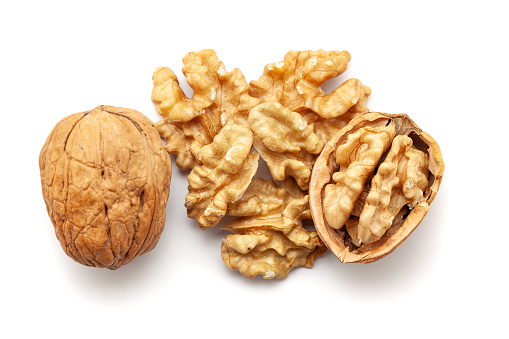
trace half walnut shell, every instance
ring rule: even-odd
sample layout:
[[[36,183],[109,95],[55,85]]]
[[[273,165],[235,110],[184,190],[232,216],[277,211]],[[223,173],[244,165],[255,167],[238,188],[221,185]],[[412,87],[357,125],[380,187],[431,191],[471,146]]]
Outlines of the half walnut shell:
[[[356,262],[369,263],[380,259],[389,254],[407,238],[423,219],[438,191],[444,170],[444,164],[438,144],[431,136],[424,132],[405,114],[367,113],[355,118],[329,141],[314,164],[309,188],[311,212],[317,232],[327,247],[343,262]]]

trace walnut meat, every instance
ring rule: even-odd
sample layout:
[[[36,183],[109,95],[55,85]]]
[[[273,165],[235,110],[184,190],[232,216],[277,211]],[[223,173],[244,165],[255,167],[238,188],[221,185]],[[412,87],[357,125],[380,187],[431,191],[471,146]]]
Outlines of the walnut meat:
[[[264,68],[264,72],[257,81],[251,81],[248,93],[261,103],[250,110],[247,122],[255,134],[254,146],[266,162],[274,179],[280,181],[292,176],[302,189],[308,189],[312,166],[323,145],[353,118],[368,111],[365,104],[372,90],[356,79],[349,79],[327,95],[320,87],[328,80],[338,76],[345,71],[351,58],[348,52],[317,50],[319,51],[289,51],[285,56],[283,61],[269,64]]]
[[[405,240],[423,219],[436,195],[443,175],[444,164],[439,147],[435,140],[420,129],[406,114],[394,115],[382,113],[367,113],[355,118],[329,141],[316,161],[313,170],[310,183],[310,202],[312,215],[317,231],[328,248],[343,262],[371,262],[379,259],[390,253]]]
[[[301,266],[311,267],[316,259],[327,251],[316,232],[306,230],[303,226],[303,220],[311,218],[308,194],[300,189],[294,180],[290,178],[283,181],[282,185],[277,185],[273,181],[255,177],[248,188],[239,200],[228,205],[228,214],[238,217],[222,228],[234,233],[225,238],[221,247],[222,258],[227,267],[238,270],[246,277],[253,277],[259,274],[265,279],[280,278],[286,277],[292,268]]]
[[[327,119],[340,116],[356,105],[360,106],[364,104],[372,91],[356,79],[350,79],[327,95],[320,87],[326,81],[339,75],[345,71],[352,56],[346,51],[289,51],[285,56],[283,61],[269,64],[265,67],[263,75],[256,81],[250,82],[249,94],[263,102],[276,101],[293,111],[300,111],[306,108],[311,109],[322,117]]]
[[[299,113],[293,112],[276,102],[268,102],[256,106],[249,112],[249,116],[247,121],[249,126],[255,135],[254,142],[255,147],[267,164],[272,176],[276,180],[281,181],[290,176],[294,178],[302,189],[307,189],[312,166],[316,157],[321,151],[324,144],[322,140],[314,133],[312,125],[308,125],[305,120]]]
[[[165,118],[156,123],[156,127],[166,141],[166,150],[172,154],[177,154],[176,165],[182,169],[192,168],[200,163],[196,156],[203,146],[210,144],[226,123],[233,121],[243,124],[250,108],[258,104],[258,100],[248,95],[248,85],[243,75],[239,69],[226,71],[224,64],[219,60],[215,52],[209,48],[201,51],[188,53],[183,59],[184,65],[182,69],[189,85],[194,91],[191,98],[187,98],[181,88],[174,72],[169,67],[160,67],[155,70],[153,76],[154,87],[152,93],[152,100],[156,106],[156,110]]]
[[[66,254],[76,261],[86,266],[103,267],[115,270],[155,247],[163,230],[166,214],[165,209],[168,197],[171,178],[171,161],[153,124],[139,112],[130,109],[107,106],[100,106],[90,111],[74,114],[63,119],[56,125],[43,146],[39,159],[43,197],[58,240]]]
[[[258,167],[259,154],[251,151],[253,140],[253,134],[247,127],[231,123],[223,127],[219,133],[215,136],[212,143],[201,148],[197,156],[202,165],[194,167],[188,176],[189,192],[186,197],[185,205],[188,210],[188,217],[196,219],[200,228],[209,228],[217,225],[226,212],[228,202],[234,202],[240,198],[249,185]]]

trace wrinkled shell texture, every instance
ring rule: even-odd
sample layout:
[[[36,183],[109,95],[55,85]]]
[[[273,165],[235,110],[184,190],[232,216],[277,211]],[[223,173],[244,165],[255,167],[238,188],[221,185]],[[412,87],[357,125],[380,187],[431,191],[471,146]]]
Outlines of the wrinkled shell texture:
[[[259,79],[248,84],[239,69],[228,71],[212,49],[189,53],[184,57],[182,70],[194,94],[190,98],[185,95],[174,72],[169,67],[160,67],[154,70],[152,100],[163,119],[156,123],[157,130],[166,141],[166,151],[177,156],[176,163],[179,168],[191,170],[188,177],[189,189],[185,204],[189,216],[197,221],[200,228],[208,228],[218,225],[224,215],[237,217],[223,228],[233,233],[222,242],[221,253],[226,265],[247,277],[259,275],[266,279],[285,277],[292,268],[300,266],[311,267],[315,259],[327,251],[317,232],[304,229],[303,220],[311,219],[308,191],[312,168],[324,145],[353,118],[369,111],[365,104],[372,90],[356,79],[348,79],[327,95],[321,88],[322,84],[344,72],[351,57],[347,51],[289,51],[282,61],[266,65]],[[256,177],[260,156],[268,166],[272,179],[267,180]],[[279,186],[274,180],[283,182]]]
[[[444,171],[444,164],[439,147],[435,140],[420,129],[406,114],[394,115],[382,113],[367,113],[354,119],[328,142],[314,165],[310,187],[310,201],[312,214],[316,229],[327,246],[342,262],[371,262],[382,258],[391,252],[404,241],[419,224],[427,212],[438,191]]]
[[[100,106],[92,110],[71,115],[63,119],[55,126],[41,150],[39,160],[43,197],[57,237],[65,253],[74,260],[86,266],[103,267],[115,270],[155,247],[164,228],[166,214],[165,209],[168,197],[171,178],[171,162],[157,131],[149,119],[138,112],[130,109],[107,106]]]

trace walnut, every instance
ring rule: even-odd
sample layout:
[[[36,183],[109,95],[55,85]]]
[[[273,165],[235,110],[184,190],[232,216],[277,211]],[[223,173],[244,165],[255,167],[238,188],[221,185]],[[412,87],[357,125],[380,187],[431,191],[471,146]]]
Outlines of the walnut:
[[[174,73],[168,67],[160,67],[155,70],[153,75],[154,87],[152,93],[152,99],[156,106],[156,110],[165,118],[156,123],[156,127],[166,141],[166,149],[169,153],[177,154],[176,165],[182,169],[192,168],[200,163],[196,156],[202,147],[209,144],[227,122],[234,121],[242,123],[247,119],[247,115],[250,108],[258,104],[258,100],[248,95],[248,84],[238,68],[228,72],[213,50],[208,49],[197,52],[191,52],[183,58],[184,66],[182,70],[186,77],[189,85],[194,91],[192,98],[187,98],[182,90]]]
[[[215,226],[225,214],[228,202],[235,202],[244,193],[257,169],[259,156],[257,152],[250,153],[253,141],[253,135],[249,128],[233,123],[229,123],[220,130],[211,144],[202,147],[196,156],[202,165],[194,167],[188,176],[189,188],[185,205],[188,210],[188,216],[197,220],[200,228],[207,228]]]
[[[301,188],[307,189],[312,166],[316,157],[321,151],[324,144],[322,140],[314,133],[312,125],[308,125],[301,115],[286,108],[276,102],[267,102],[254,107],[249,113],[248,124],[255,135],[254,145],[264,160],[265,160],[274,179],[279,181],[283,180],[289,176],[294,177]]]
[[[380,259],[390,253],[405,240],[423,219],[436,195],[443,175],[444,164],[439,147],[435,140],[420,129],[406,114],[394,115],[383,113],[367,113],[355,118],[327,143],[314,165],[309,188],[311,210],[316,229],[324,243],[343,262],[360,262],[367,263]]]
[[[341,52],[335,51],[328,52],[320,51],[289,51],[283,61],[267,65],[258,81],[250,82],[249,94],[260,100],[260,104],[250,110],[248,123],[255,134],[254,146],[266,162],[274,179],[283,180],[292,176],[303,190],[308,188],[311,169],[324,144],[353,118],[368,111],[365,104],[372,91],[356,79],[350,79],[327,95],[320,87],[327,80],[337,76],[344,72],[351,55],[345,51]]]
[[[224,228],[234,233],[226,238],[222,246],[223,259],[228,266],[250,277],[260,274],[265,278],[284,278],[292,267],[312,265],[315,259],[327,250],[316,232],[307,231],[302,225],[302,219],[310,219],[309,200],[307,193],[312,168],[325,143],[354,118],[369,111],[365,104],[372,90],[356,79],[349,79],[327,95],[321,88],[324,82],[344,72],[351,57],[347,51],[289,51],[282,61],[267,65],[262,76],[248,85],[238,68],[228,73],[212,49],[185,55],[183,71],[190,86],[194,91],[192,98],[187,98],[181,89],[176,76],[169,68],[161,67],[154,72],[154,86],[152,97],[158,111],[164,118],[155,125],[166,141],[167,152],[177,154],[177,164],[181,169],[192,168],[188,177],[189,189],[185,204],[189,217],[197,220],[199,227],[204,229],[216,226],[225,214],[239,217]],[[266,162],[273,179],[284,182],[281,187],[270,180],[252,179],[256,172],[259,155]],[[250,152],[253,145],[257,152]]]
[[[104,267],[115,270],[155,247],[163,230],[165,221],[165,209],[168,197],[171,177],[171,162],[157,131],[149,120],[139,112],[130,109],[107,106],[100,106],[90,111],[70,115],[59,122],[48,137],[41,151],[39,161],[43,197],[58,240],[66,254],[77,262],[87,266]]]
[[[285,56],[283,61],[269,64],[265,67],[263,75],[256,81],[250,82],[249,94],[263,102],[278,102],[292,111],[301,111],[307,108],[312,110],[323,118],[328,119],[337,117],[347,112],[352,106],[356,110],[363,110],[362,106],[371,92],[371,90],[356,79],[350,79],[327,95],[320,87],[326,81],[339,75],[344,72],[351,57],[347,51],[332,51],[328,52],[320,50],[318,51],[289,51]]]
[[[332,178],[336,184],[329,184],[325,186],[323,202],[325,217],[331,227],[337,229],[341,228],[349,217],[354,205],[363,189],[365,183],[367,179],[374,170],[382,155],[390,145],[395,134],[395,128],[393,123],[387,126],[369,127],[364,127],[348,135],[346,142],[338,146],[335,152],[335,163],[339,166],[339,170],[333,174]]]
[[[292,268],[300,266],[311,267],[315,259],[328,251],[319,238],[317,233],[306,230],[303,226],[303,220],[311,218],[309,207],[309,197],[292,179],[288,179],[283,182],[282,186],[276,185],[273,181],[255,177],[241,199],[228,205],[228,214],[238,217],[223,228],[234,233],[226,237],[222,243],[221,250],[223,260],[229,268],[239,270],[245,277],[253,277],[259,274],[265,279],[278,278],[285,278]]]

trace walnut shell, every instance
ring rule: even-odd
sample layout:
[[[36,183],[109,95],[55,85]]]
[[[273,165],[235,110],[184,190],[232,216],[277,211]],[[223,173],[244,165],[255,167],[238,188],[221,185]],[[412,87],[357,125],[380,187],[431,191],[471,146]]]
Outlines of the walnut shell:
[[[158,133],[151,121],[139,112],[130,109],[107,106],[100,106],[92,110],[71,115],[61,120],[53,129],[41,151],[39,159],[43,197],[58,240],[66,254],[77,262],[87,266],[104,267],[115,270],[155,247],[164,228],[166,214],[165,209],[168,197],[171,178],[171,162]]]
[[[369,263],[380,259],[389,254],[407,238],[423,219],[436,195],[439,188],[444,170],[444,164],[439,146],[433,138],[423,131],[405,114],[365,113],[355,118],[335,135],[324,147],[313,168],[309,188],[311,213],[317,232],[327,247],[343,262],[356,262]]]

